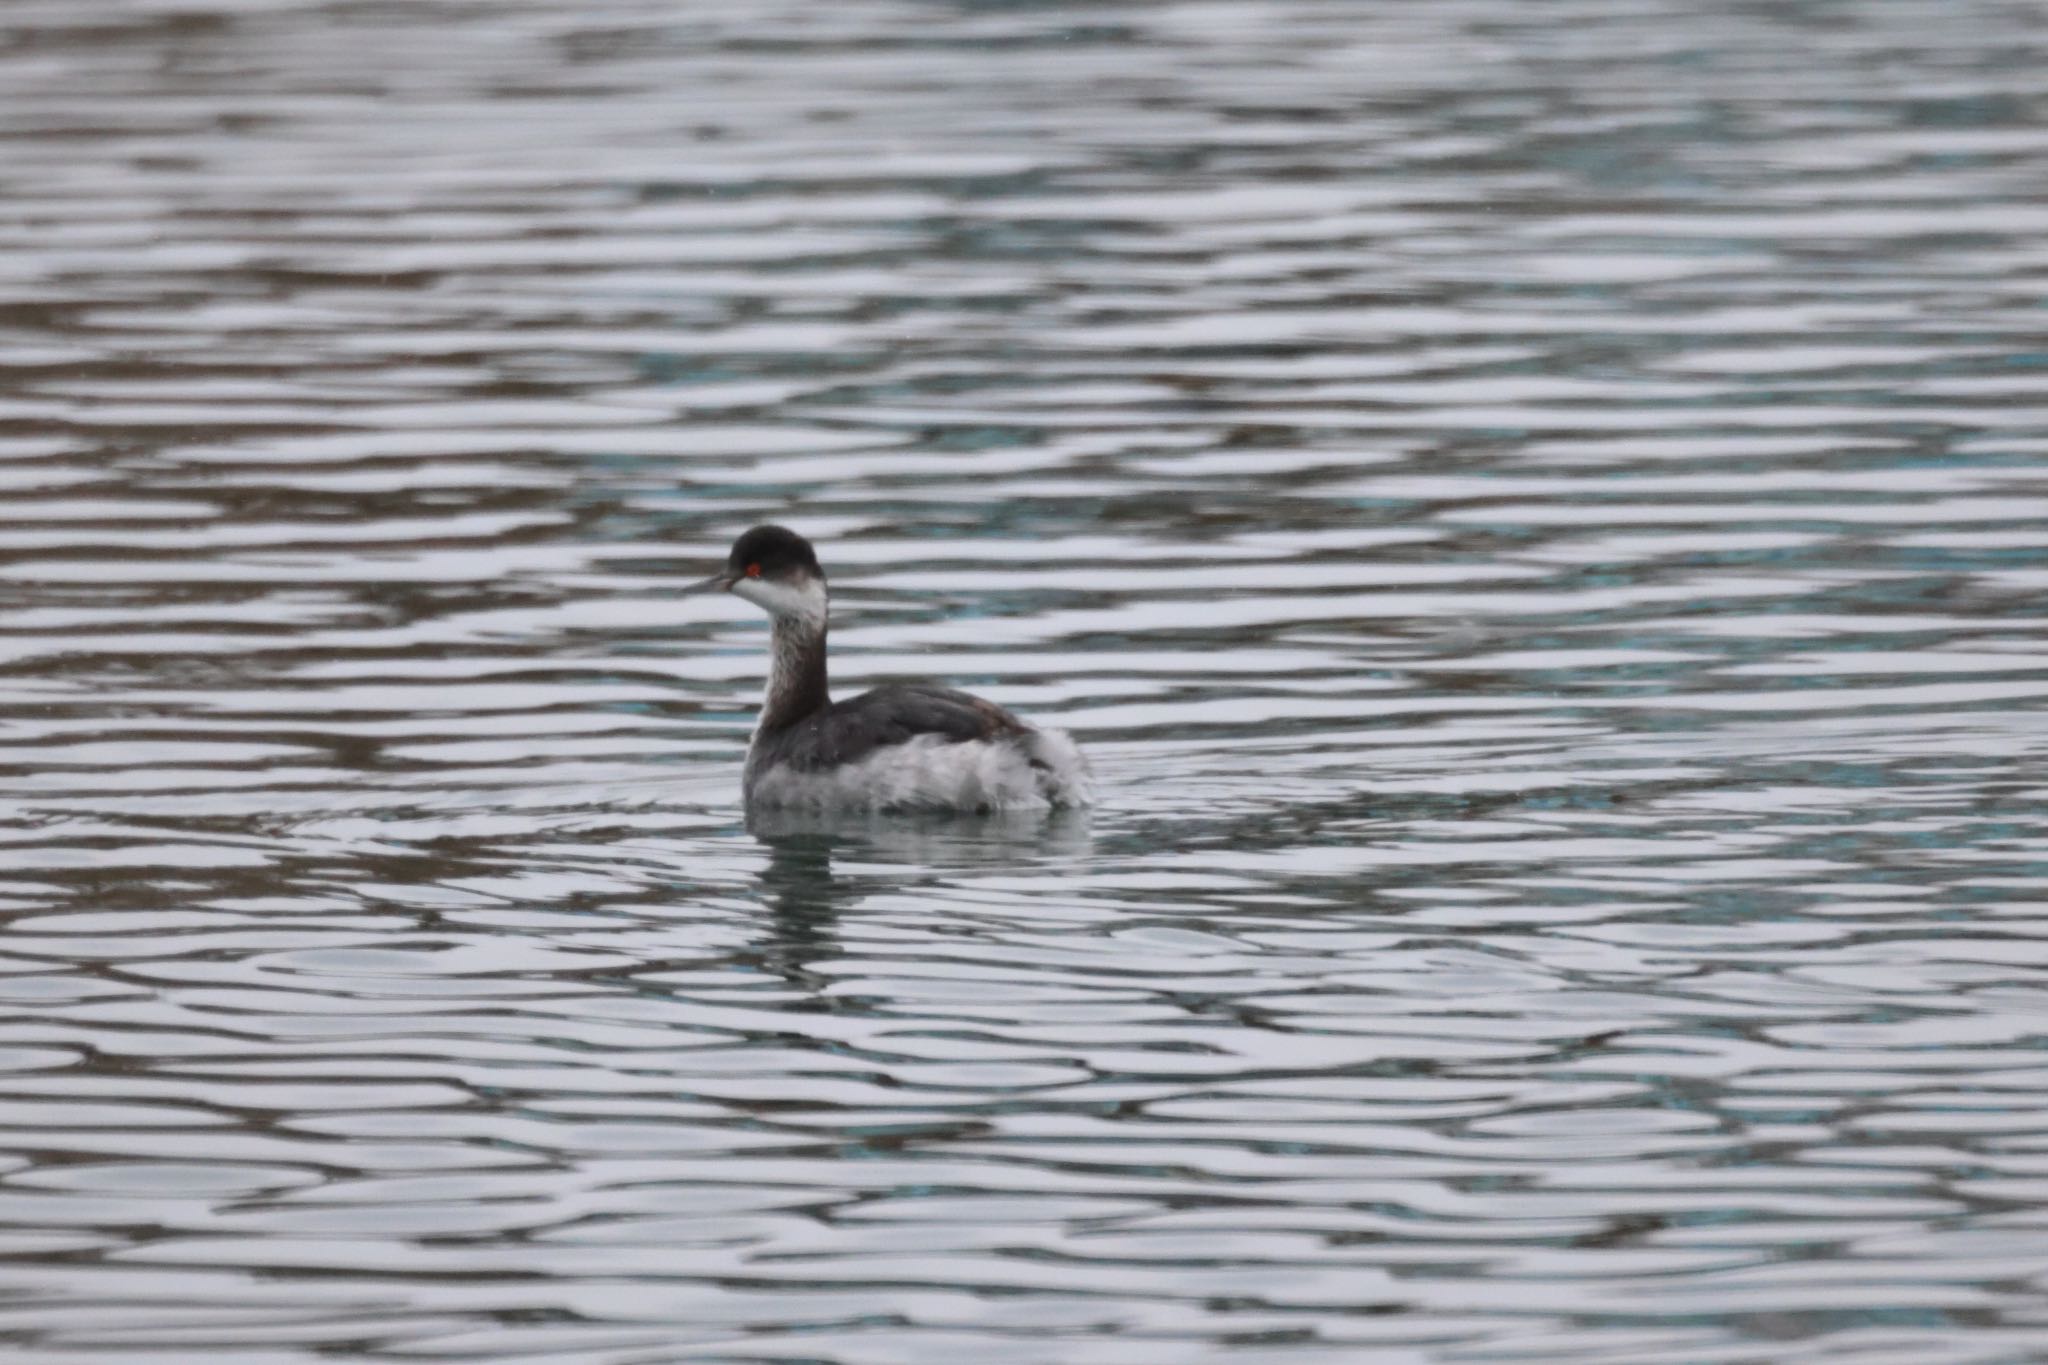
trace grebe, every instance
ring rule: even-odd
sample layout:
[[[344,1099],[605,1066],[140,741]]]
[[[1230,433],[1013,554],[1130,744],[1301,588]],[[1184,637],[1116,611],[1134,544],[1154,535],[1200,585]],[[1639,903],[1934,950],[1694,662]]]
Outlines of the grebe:
[[[825,576],[810,542],[782,526],[764,525],[747,530],[733,545],[725,569],[687,590],[728,590],[766,611],[773,621],[771,662],[764,700],[745,763],[742,794],[749,809],[778,808],[980,811],[1086,805],[1093,795],[1087,763],[1070,737],[1062,731],[1034,727],[996,704],[957,690],[929,685],[886,685],[834,704],[827,691],[828,596]]]

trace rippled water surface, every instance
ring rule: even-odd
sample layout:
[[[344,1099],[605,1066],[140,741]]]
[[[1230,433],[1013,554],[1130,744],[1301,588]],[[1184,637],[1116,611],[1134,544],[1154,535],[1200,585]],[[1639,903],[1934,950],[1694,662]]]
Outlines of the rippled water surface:
[[[10,1361],[934,1362],[2025,1361],[2048,1355],[2048,540],[2048,23],[2038,5],[1899,0],[1759,6],[1657,0],[1045,4],[644,0],[12,0],[0,18],[0,1330]],[[1106,788],[1091,820],[743,826],[735,804],[765,632],[742,603],[673,595],[749,523],[772,516],[818,537],[836,583],[838,685],[938,675],[1076,732]]]

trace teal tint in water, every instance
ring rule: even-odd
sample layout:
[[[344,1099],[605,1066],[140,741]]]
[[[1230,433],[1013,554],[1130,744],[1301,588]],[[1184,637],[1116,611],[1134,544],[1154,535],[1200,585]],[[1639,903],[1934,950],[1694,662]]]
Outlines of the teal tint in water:
[[[0,912],[0,1338],[19,1361],[1056,1362],[2022,1360],[2048,1341],[2047,626],[2043,27],[2027,5],[1563,3],[790,4],[17,0],[0,17]],[[838,685],[939,676],[1077,733],[1106,796],[1090,821],[742,824],[735,793],[764,630],[738,603],[668,593],[767,517],[817,537],[838,593]]]

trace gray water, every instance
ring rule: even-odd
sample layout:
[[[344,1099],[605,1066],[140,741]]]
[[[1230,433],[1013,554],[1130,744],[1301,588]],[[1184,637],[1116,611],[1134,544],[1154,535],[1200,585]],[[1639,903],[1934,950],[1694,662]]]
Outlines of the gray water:
[[[1998,1362],[2048,1357],[2048,540],[2048,16],[2033,3],[1699,4],[1696,0],[1034,4],[759,0],[11,0],[0,27],[0,1341],[25,1362],[551,1361],[1163,1365],[1209,1361]],[[765,632],[743,603],[671,593],[766,517],[818,537],[835,580],[837,685],[935,675],[1075,732],[1105,787],[1091,819],[743,825],[736,791]]]

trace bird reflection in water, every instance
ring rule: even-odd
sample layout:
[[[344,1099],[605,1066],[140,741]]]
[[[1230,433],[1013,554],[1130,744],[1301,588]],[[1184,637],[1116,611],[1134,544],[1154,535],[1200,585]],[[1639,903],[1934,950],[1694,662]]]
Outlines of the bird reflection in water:
[[[805,992],[801,1008],[833,1009],[817,964],[840,956],[834,932],[842,917],[868,895],[942,882],[951,872],[1035,868],[1084,860],[1093,848],[1087,811],[1073,810],[917,815],[767,810],[749,812],[745,826],[768,854],[759,884],[770,915],[761,965]],[[835,868],[835,860],[860,866],[857,873]]]

